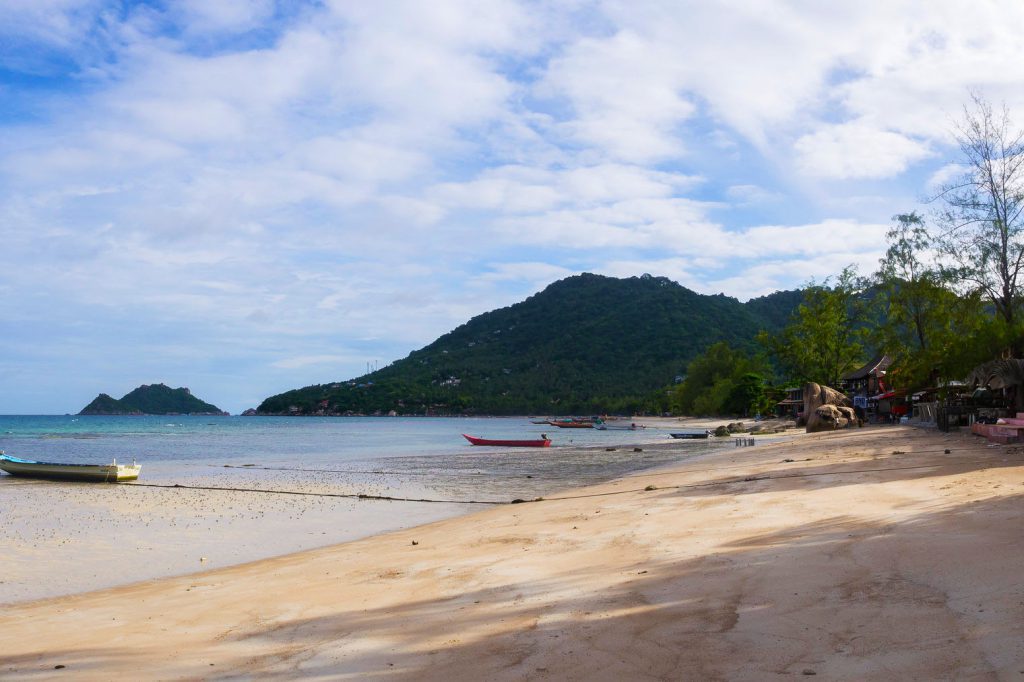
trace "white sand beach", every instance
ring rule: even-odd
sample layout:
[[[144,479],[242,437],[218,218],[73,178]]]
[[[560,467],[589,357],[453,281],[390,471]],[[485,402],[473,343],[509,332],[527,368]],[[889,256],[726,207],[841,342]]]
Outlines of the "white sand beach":
[[[582,679],[780,679],[816,675],[821,679],[1020,679],[1024,672],[1024,534],[1024,450],[1018,446],[991,447],[976,437],[890,426],[811,435],[727,451],[600,485],[311,551],[186,576],[148,581],[106,590],[0,607],[0,675],[20,679],[146,679],[289,678],[459,680]],[[39,557],[39,580],[46,580],[46,557]]]

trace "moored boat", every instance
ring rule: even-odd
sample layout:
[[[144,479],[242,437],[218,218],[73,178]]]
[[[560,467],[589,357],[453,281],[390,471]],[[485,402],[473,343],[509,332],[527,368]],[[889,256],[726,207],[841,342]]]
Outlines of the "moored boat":
[[[472,445],[489,446],[522,447],[549,447],[551,443],[550,439],[545,438],[533,440],[505,440],[487,439],[471,436],[466,434],[462,434]]]
[[[0,452],[0,469],[12,475],[31,478],[101,482],[116,482],[137,480],[142,466],[133,462],[131,465],[117,464],[115,459],[111,464],[82,464],[41,462],[13,457]]]
[[[699,432],[674,432],[669,434],[672,438],[679,439],[707,439],[711,433],[707,430]]]
[[[594,428],[595,421],[591,419],[581,419],[577,418],[573,419],[550,420],[546,423],[561,428]]]

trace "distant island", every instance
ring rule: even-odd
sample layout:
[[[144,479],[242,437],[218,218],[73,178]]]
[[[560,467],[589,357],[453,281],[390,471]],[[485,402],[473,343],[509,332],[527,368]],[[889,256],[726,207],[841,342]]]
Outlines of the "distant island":
[[[173,389],[163,384],[141,385],[118,400],[104,393],[100,394],[77,414],[82,415],[168,415],[173,414],[226,416],[228,413],[211,404],[194,397],[188,388],[184,387]]]

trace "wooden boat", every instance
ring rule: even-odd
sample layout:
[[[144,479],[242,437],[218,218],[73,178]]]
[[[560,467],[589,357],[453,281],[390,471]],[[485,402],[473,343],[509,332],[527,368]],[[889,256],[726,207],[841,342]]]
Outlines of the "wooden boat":
[[[552,420],[547,423],[560,428],[594,428],[594,422],[590,420]]]
[[[534,440],[503,440],[485,439],[472,436],[466,434],[462,434],[472,445],[489,446],[522,447],[549,447],[551,443],[550,439],[545,438]]]
[[[704,431],[700,432],[676,432],[668,434],[673,438],[678,439],[706,439],[710,436],[710,431]]]
[[[99,465],[41,462],[13,457],[0,452],[0,469],[12,475],[32,478],[102,482],[115,482],[137,480],[142,466],[134,463],[130,465],[118,465],[115,459],[112,463]]]
[[[609,424],[606,422],[602,422],[598,423],[595,423],[594,428],[604,431],[635,431],[638,429],[648,428],[642,424],[638,424],[635,422],[628,424]]]

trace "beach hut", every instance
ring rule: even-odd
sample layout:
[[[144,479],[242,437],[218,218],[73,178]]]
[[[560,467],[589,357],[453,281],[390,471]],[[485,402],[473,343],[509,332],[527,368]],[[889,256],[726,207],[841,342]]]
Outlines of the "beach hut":
[[[787,418],[798,419],[802,416],[803,400],[803,388],[799,386],[786,388],[786,398],[776,403],[776,407],[775,411],[778,418]]]
[[[850,396],[855,410],[860,417],[867,419],[870,414],[879,415],[879,410],[877,401],[879,396],[890,393],[885,381],[886,372],[893,362],[892,358],[884,353],[876,356],[859,368],[843,376],[840,387],[846,394]]]

